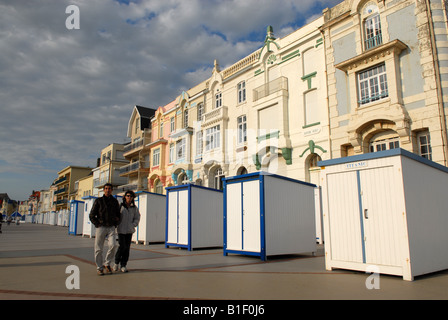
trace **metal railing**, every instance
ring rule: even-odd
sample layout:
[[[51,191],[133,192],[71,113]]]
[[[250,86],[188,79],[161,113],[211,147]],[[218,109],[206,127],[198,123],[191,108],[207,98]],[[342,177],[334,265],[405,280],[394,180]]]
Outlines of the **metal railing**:
[[[378,46],[382,44],[382,33],[378,34],[377,35],[365,40],[365,50],[367,50]]]
[[[142,167],[141,162],[142,161],[138,161],[134,162],[125,166],[119,168],[119,174],[126,174],[130,172],[135,171],[141,168]]]

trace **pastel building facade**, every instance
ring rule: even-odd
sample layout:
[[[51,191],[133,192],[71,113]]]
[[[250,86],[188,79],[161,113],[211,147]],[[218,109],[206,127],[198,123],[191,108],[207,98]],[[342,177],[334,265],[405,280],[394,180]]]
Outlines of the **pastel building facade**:
[[[149,148],[150,162],[150,170],[148,178],[148,191],[160,194],[165,194],[165,187],[174,185],[171,178],[171,172],[175,159],[175,142],[170,137],[171,134],[176,131],[177,126],[176,105],[176,101],[175,100],[170,103],[156,110],[154,116],[151,120],[152,135],[152,141],[146,146]]]
[[[262,170],[316,183],[319,182],[317,161],[329,157],[329,129],[324,45],[322,35],[319,28],[323,23],[322,17],[280,39],[275,38],[272,28],[268,28],[264,46],[236,63],[222,70],[216,60],[211,78],[180,95],[176,108],[177,130],[169,136],[176,144],[176,159],[171,171],[173,184],[193,183],[216,189],[222,189],[222,178]],[[178,145],[184,146],[185,152],[180,149]]]
[[[333,158],[378,151],[400,147],[446,166],[447,162],[447,145],[446,112],[448,93],[448,49],[447,26],[447,2],[442,0],[406,1],[390,0],[386,1],[346,0],[334,7],[324,11],[325,22],[321,29],[325,39],[327,72],[331,146],[330,151]]]
[[[117,191],[134,190],[132,191],[148,190],[148,177],[150,169],[150,150],[147,146],[151,141],[151,119],[154,115],[156,110],[150,108],[139,106],[134,106],[131,116],[128,123],[127,137],[132,141],[123,148],[123,157],[130,163],[120,167],[119,172],[120,177],[126,178],[128,182],[117,187]]]

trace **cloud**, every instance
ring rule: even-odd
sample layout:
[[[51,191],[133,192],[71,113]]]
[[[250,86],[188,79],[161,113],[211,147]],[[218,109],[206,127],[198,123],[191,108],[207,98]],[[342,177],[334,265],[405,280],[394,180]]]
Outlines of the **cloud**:
[[[214,60],[218,59],[222,68],[229,66],[262,46],[267,25],[273,25],[277,36],[291,32],[305,22],[307,17],[321,12],[322,8],[334,5],[340,1],[290,0],[139,0],[134,1],[92,0],[29,0],[14,1],[0,0],[0,114],[0,192],[7,192],[11,185],[11,175],[22,177],[15,182],[23,187],[23,192],[16,196],[18,200],[24,199],[33,189],[48,188],[59,171],[68,165],[95,166],[101,149],[114,142],[123,143],[126,139],[127,125],[133,106],[137,104],[154,108],[169,103],[183,90],[193,87],[210,76]],[[68,30],[64,25],[69,15],[65,12],[66,7],[73,4],[80,8],[80,30]],[[39,178],[27,179],[40,184],[29,186],[25,176],[38,173]]]

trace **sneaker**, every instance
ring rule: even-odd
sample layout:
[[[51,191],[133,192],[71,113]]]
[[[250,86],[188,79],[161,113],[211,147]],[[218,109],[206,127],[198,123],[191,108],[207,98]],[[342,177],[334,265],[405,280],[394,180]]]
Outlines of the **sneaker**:
[[[125,273],[128,272],[127,268],[124,266],[121,267],[121,272]]]
[[[115,264],[113,268],[113,269],[114,272],[118,272],[119,270],[119,265],[117,264]]]
[[[104,275],[103,269],[97,269],[97,274],[100,276]]]
[[[112,271],[112,270],[110,266],[104,266],[106,273],[110,273],[111,275]]]

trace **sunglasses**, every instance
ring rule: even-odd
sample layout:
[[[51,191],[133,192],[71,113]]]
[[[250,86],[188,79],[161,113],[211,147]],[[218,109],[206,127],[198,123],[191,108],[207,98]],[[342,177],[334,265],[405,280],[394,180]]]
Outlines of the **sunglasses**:
[[[133,196],[128,194],[129,195],[125,195],[125,197],[129,197],[133,198]]]

